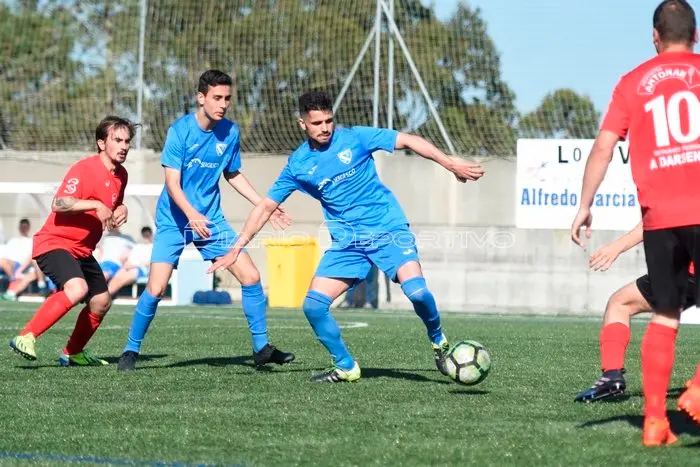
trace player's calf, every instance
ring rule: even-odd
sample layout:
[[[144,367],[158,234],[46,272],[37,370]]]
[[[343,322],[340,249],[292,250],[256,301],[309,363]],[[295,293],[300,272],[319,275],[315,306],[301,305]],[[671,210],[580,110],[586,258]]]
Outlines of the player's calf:
[[[434,297],[428,288],[425,280],[421,275],[407,280],[401,284],[402,289],[406,296],[411,302],[417,315],[420,317],[426,327],[427,333],[432,345],[436,366],[442,375],[447,375],[448,373],[445,363],[445,357],[450,348],[446,338],[442,332],[440,317]]]

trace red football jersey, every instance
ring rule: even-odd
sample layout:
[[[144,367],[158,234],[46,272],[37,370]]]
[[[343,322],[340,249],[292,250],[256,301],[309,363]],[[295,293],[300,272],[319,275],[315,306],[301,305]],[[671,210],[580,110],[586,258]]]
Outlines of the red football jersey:
[[[700,112],[700,55],[689,52],[666,52],[658,55],[622,77],[616,87],[601,129],[610,131],[622,138],[629,137],[631,166],[633,178],[637,187],[644,229],[653,230],[691,225],[700,225]]]
[[[63,249],[69,251],[75,258],[82,258],[90,256],[101,238],[103,231],[102,224],[94,210],[74,213],[51,212],[44,225],[33,237],[33,258],[52,250]],[[76,162],[69,170],[54,197],[70,196],[82,200],[98,200],[112,210],[123,202],[124,192],[128,178],[126,169],[118,165],[114,173],[108,170],[97,154]]]

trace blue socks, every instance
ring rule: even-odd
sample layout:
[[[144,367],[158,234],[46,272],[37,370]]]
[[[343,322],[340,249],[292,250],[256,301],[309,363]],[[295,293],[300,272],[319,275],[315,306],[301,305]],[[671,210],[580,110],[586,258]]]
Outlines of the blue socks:
[[[321,293],[313,291],[309,291],[306,296],[303,306],[304,313],[318,339],[331,355],[336,366],[343,370],[349,370],[353,368],[355,363],[348,351],[342,339],[339,326],[328,310],[333,302],[331,298]]]
[[[147,290],[144,290],[136,305],[128,337],[128,341],[123,351],[131,351],[139,353],[142,342],[150,324],[154,318],[158,304],[160,299],[152,296]]]
[[[247,320],[252,339],[253,348],[254,352],[258,352],[268,344],[268,340],[266,318],[266,300],[261,283],[259,282],[252,285],[242,285],[242,307]]]
[[[413,304],[415,312],[422,320],[427,330],[428,336],[433,344],[439,344],[443,336],[441,328],[440,318],[434,297],[427,287],[425,279],[419,276],[405,281],[401,286],[404,293]]]

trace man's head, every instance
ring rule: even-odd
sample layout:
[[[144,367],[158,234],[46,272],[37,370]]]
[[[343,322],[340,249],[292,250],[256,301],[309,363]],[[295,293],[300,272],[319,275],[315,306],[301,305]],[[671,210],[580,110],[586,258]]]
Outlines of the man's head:
[[[201,110],[210,121],[220,121],[224,116],[231,102],[232,92],[232,78],[227,74],[217,70],[208,70],[200,76],[198,85],[197,100]]]
[[[108,116],[101,121],[97,126],[95,134],[96,142],[99,152],[106,154],[110,161],[116,164],[120,164],[124,163],[130,148],[130,143],[135,133],[135,126],[129,120],[114,116]]]
[[[697,41],[697,30],[695,14],[693,9],[686,0],[664,0],[659,4],[654,13],[653,18],[653,25],[654,31],[653,36],[654,42],[657,52],[663,52],[671,46],[680,46],[691,50]]]
[[[143,240],[147,243],[152,243],[152,230],[150,227],[146,226],[141,229],[141,233]]]
[[[30,222],[27,218],[24,218],[20,220],[19,225],[19,231],[22,236],[29,236],[29,232],[31,227]]]
[[[334,124],[333,105],[331,99],[327,93],[316,91],[304,93],[299,99],[299,125],[307,134],[311,140],[320,146],[327,144],[331,139],[334,129]]]

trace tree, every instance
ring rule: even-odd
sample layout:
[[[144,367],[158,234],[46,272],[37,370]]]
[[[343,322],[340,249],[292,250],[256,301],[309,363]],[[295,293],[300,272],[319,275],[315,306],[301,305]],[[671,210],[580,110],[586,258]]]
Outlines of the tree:
[[[54,60],[55,57],[66,57],[71,49],[72,43],[68,34],[62,34],[61,29],[69,23],[67,15],[59,11],[55,16],[47,15],[36,9],[36,2],[23,1],[12,10],[6,5],[0,4],[0,45],[4,59],[0,61],[0,93],[3,105],[0,109],[0,148],[31,149],[50,135],[55,116],[61,109],[52,105],[70,79],[71,73],[71,62],[64,60]]]
[[[546,95],[539,107],[525,116],[519,123],[519,132],[523,137],[532,138],[563,138],[586,139],[595,138],[598,131],[600,115],[589,97],[580,95],[569,89],[560,89]]]
[[[195,108],[194,96],[197,77],[208,68],[219,68],[235,77],[233,115],[241,126],[243,151],[284,152],[294,148],[303,138],[294,121],[297,96],[310,89],[325,89],[336,97],[374,22],[375,0],[238,0],[222,1],[149,0],[145,43],[144,146],[158,150],[162,148],[167,127],[175,119]],[[111,2],[104,0],[22,0],[10,15],[0,14],[4,57],[24,56],[24,62],[8,61],[10,73],[0,65],[0,78],[16,77],[14,82],[0,85],[4,96],[12,96],[13,106],[0,116],[0,135],[11,139],[9,147],[71,149],[91,146],[94,123],[109,112],[133,118],[136,114],[136,87],[139,20],[138,0]],[[479,12],[462,4],[452,19],[442,23],[418,0],[396,0],[396,21],[459,153],[504,154],[514,152],[513,125],[517,118],[513,92],[501,78],[499,57]],[[439,130],[429,114],[419,88],[397,45],[394,120],[394,127],[417,132],[444,146]],[[344,125],[372,125],[373,62],[371,53],[365,58],[336,117]],[[382,55],[381,98],[385,102],[387,85],[386,40]],[[386,123],[387,109],[381,106],[380,123]],[[385,38],[388,32],[385,24],[381,31]]]

